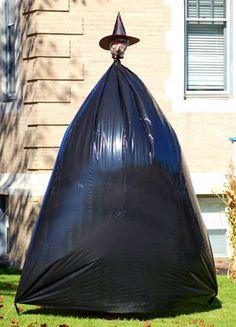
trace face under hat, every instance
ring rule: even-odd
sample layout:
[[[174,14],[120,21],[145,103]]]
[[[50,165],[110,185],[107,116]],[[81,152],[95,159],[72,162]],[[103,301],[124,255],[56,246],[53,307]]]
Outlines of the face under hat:
[[[103,49],[108,50],[110,49],[110,42],[115,39],[118,38],[124,39],[128,40],[128,44],[129,46],[134,44],[140,41],[139,39],[131,36],[127,36],[126,33],[123,22],[122,21],[120,13],[118,13],[114,27],[113,34],[105,37],[100,40],[99,44]]]

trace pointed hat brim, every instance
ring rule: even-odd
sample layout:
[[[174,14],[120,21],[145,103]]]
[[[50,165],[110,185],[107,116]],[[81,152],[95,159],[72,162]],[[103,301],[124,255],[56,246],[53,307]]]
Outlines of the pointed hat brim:
[[[120,38],[127,39],[129,42],[129,46],[139,42],[140,40],[137,38],[131,36],[123,35],[110,35],[103,38],[99,41],[99,44],[103,49],[108,50],[110,49],[110,42],[115,39]]]

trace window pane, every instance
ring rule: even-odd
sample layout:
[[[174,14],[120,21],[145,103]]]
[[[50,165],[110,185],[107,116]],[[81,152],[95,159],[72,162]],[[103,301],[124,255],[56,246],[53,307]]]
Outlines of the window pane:
[[[202,18],[212,18],[213,14],[212,16],[212,5],[213,1],[211,0],[199,0],[199,17]]]
[[[225,211],[225,202],[224,204],[223,200],[214,198],[199,198],[198,200],[203,218],[209,218],[214,221],[220,218],[226,220]]]
[[[226,230],[218,229],[211,229],[213,230],[208,230],[208,233],[210,240],[214,256],[220,256],[225,257],[227,256],[226,239]]]
[[[187,17],[192,18],[196,18],[198,17],[197,8],[197,0],[187,0]]]
[[[15,93],[15,40],[14,25],[12,25],[8,27],[8,55],[7,53],[8,59],[8,94],[11,95]]]
[[[225,90],[225,62],[224,31],[225,27],[224,24],[212,24],[188,23],[187,28],[187,90]]]
[[[190,18],[225,18],[225,0],[187,0],[187,17]]]
[[[216,198],[200,198],[202,197],[198,198],[198,199],[203,219],[207,229],[227,229],[228,227],[228,221],[225,212],[225,206],[224,202],[220,199]]]
[[[215,0],[214,3],[214,18],[225,18],[225,0]]]
[[[7,90],[8,96],[11,96],[15,94],[15,0],[9,0],[7,1],[6,14],[6,39],[7,43],[6,48],[7,54],[6,52],[7,63],[6,61],[7,82]]]
[[[227,246],[226,232],[229,227],[228,225],[228,221],[227,217],[225,213],[225,204],[221,199],[217,198],[209,198],[202,197],[198,198],[200,207],[204,222],[206,226],[210,240],[214,256],[220,256],[224,257],[227,256]]]
[[[6,208],[5,197],[0,195],[0,256],[5,255],[7,252],[7,235],[8,219],[7,215],[5,213]]]
[[[8,0],[8,18],[7,16],[8,21],[8,25],[13,24],[14,24],[15,20],[15,1],[13,0]]]

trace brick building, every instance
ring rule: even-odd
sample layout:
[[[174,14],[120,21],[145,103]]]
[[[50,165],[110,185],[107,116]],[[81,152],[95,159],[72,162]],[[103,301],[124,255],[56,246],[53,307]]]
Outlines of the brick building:
[[[112,61],[109,53],[99,48],[98,43],[101,38],[111,32],[118,11],[120,11],[128,34],[136,36],[142,40],[127,50],[123,63],[140,76],[155,98],[176,131],[188,164],[203,215],[212,243],[215,257],[230,257],[230,248],[228,238],[228,227],[224,212],[224,205],[214,193],[221,194],[225,181],[225,175],[229,170],[232,148],[228,138],[235,135],[236,107],[236,84],[234,78],[236,70],[236,60],[235,25],[236,7],[232,0],[152,0],[148,1],[88,0],[3,0],[0,5],[1,32],[0,99],[0,207],[5,214],[0,222],[0,256],[8,256],[12,263],[17,265],[22,263],[31,233],[53,166],[61,140],[66,128],[93,86],[108,68]]]

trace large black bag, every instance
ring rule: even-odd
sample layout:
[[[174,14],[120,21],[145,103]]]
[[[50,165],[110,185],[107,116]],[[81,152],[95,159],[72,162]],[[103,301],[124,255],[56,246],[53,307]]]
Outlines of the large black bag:
[[[185,300],[202,300],[206,302],[217,295],[217,287],[213,257],[207,233],[202,221],[198,205],[176,135],[172,128],[140,79],[118,62],[114,62],[92,91],[66,131],[33,235],[23,270],[15,301],[19,303],[43,305],[42,306],[94,311],[123,313],[132,312],[143,312],[171,308]]]

